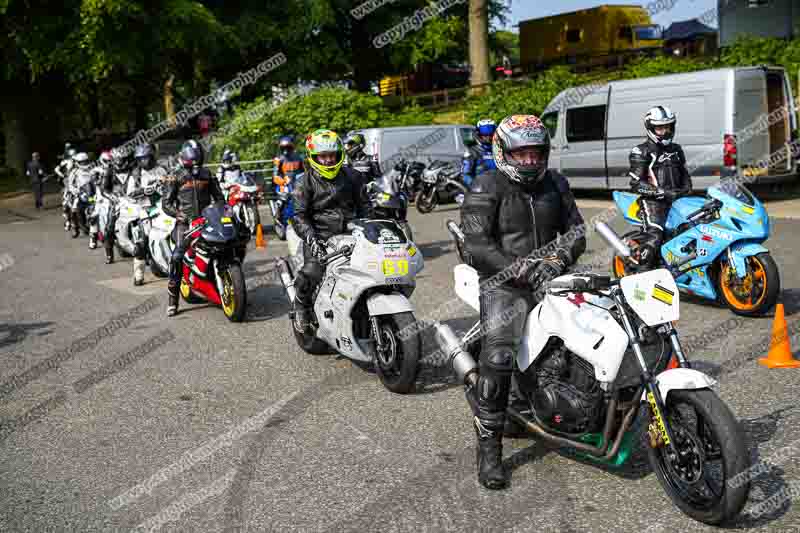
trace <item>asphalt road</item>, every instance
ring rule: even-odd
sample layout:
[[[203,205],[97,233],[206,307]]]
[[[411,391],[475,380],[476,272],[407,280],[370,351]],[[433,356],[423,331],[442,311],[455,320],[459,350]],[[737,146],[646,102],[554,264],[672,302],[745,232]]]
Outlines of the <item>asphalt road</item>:
[[[621,471],[584,464],[531,439],[506,439],[505,456],[514,471],[511,490],[490,493],[478,487],[475,471],[474,435],[463,394],[446,369],[426,361],[416,395],[398,396],[386,391],[374,374],[341,358],[305,355],[294,343],[282,290],[272,271],[274,257],[287,253],[285,243],[270,239],[266,250],[252,250],[246,261],[249,308],[247,323],[230,325],[217,307],[183,305],[179,316],[167,320],[165,282],[149,277],[145,287],[132,287],[130,259],[104,266],[101,250],[88,251],[86,239],[72,240],[63,230],[57,210],[0,212],[0,531],[95,531],[99,530],[250,531],[679,531],[712,530],[687,519],[670,502],[640,453]],[[800,515],[790,500],[759,516],[754,506],[793,484],[799,472],[800,410],[796,400],[800,370],[768,370],[754,361],[766,352],[772,318],[732,321],[729,310],[692,302],[683,304],[680,331],[697,346],[700,333],[710,335],[711,342],[689,354],[719,378],[718,392],[740,419],[751,444],[753,461],[766,460],[775,466],[755,480],[747,509],[735,527],[760,531],[800,531]],[[469,326],[476,317],[465,305],[453,306],[452,269],[458,261],[443,222],[459,213],[446,207],[424,217],[414,212],[411,221],[426,263],[413,298],[418,317],[445,319],[458,328]],[[800,222],[778,219],[769,244],[780,268],[790,326],[800,317],[800,276],[796,251],[800,243]],[[607,253],[597,237],[592,236],[586,256],[605,268]],[[584,209],[587,219],[601,210]],[[424,350],[435,349],[428,335]]]

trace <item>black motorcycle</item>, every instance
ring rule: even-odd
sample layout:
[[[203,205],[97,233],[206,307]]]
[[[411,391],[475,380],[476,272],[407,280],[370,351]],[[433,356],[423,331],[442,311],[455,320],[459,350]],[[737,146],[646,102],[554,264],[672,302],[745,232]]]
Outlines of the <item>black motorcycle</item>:
[[[397,181],[399,190],[405,194],[409,201],[414,201],[416,195],[420,188],[422,176],[425,166],[423,163],[416,161],[408,161],[404,159],[400,159],[389,173]]]
[[[415,203],[419,212],[425,214],[432,212],[443,198],[460,194],[466,195],[468,191],[467,187],[463,184],[460,177],[461,169],[452,163],[437,160],[430,163],[427,168],[423,171],[421,188],[416,197]]]

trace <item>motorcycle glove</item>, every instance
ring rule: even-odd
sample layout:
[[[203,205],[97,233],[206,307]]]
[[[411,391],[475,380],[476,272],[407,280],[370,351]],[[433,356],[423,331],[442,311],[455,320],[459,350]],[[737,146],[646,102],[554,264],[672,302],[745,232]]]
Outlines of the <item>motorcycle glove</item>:
[[[326,247],[324,241],[321,240],[312,235],[309,235],[306,243],[310,248],[311,255],[315,257],[323,257],[326,253]]]

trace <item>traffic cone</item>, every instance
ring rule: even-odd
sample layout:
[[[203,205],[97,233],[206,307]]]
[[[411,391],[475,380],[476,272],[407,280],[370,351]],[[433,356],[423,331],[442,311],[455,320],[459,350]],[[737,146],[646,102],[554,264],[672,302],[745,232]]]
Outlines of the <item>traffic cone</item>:
[[[265,240],[264,239],[262,225],[258,223],[256,233],[256,248],[262,248],[260,249],[266,248]]]
[[[793,358],[788,334],[788,328],[784,312],[784,307],[783,303],[778,303],[776,307],[775,317],[772,330],[771,346],[766,358],[759,358],[759,364],[772,368],[795,368],[800,367],[800,361]]]

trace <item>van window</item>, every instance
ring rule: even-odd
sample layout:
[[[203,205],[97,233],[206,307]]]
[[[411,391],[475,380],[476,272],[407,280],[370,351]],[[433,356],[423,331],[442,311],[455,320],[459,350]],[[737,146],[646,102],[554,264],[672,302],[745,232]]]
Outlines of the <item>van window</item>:
[[[474,130],[470,128],[463,128],[459,129],[462,141],[465,146],[469,146],[474,140]]]
[[[547,128],[551,137],[551,138],[555,138],[557,129],[558,112],[551,112],[543,115],[541,119],[544,124]]]
[[[581,41],[582,35],[582,31],[579,29],[569,29],[566,34],[566,38],[567,42],[572,43],[577,43]]]
[[[381,142],[380,155],[382,159],[387,159],[397,154],[404,158],[411,160],[429,155],[444,154],[451,155],[459,150],[452,126],[444,126],[440,128],[408,129],[385,131]]]
[[[567,128],[566,133],[568,142],[597,141],[604,139],[606,105],[593,106],[569,109],[567,112],[566,124]]]

